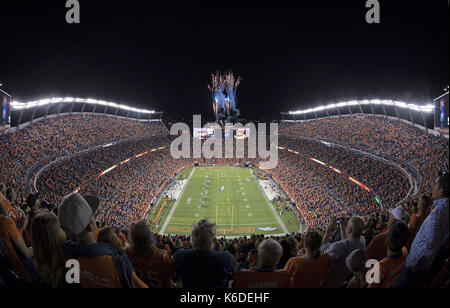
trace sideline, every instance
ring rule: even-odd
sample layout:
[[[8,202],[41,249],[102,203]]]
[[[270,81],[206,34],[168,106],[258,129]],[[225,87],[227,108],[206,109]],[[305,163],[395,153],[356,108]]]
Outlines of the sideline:
[[[182,197],[186,188],[189,184],[190,180],[193,175],[196,168],[195,166],[192,171],[187,180],[187,182],[184,186],[182,191],[180,194],[178,199],[172,207],[172,208],[167,217],[162,227],[159,232],[161,234],[166,235],[165,232],[170,221],[176,208],[177,208],[178,204]]]
[[[279,216],[274,207],[270,202],[262,188],[259,183],[258,180],[255,175],[251,172],[250,172],[254,178],[259,189],[264,196],[266,200],[267,205],[270,209],[285,233],[284,235],[286,234],[290,234],[290,233],[284,224],[282,220]]]

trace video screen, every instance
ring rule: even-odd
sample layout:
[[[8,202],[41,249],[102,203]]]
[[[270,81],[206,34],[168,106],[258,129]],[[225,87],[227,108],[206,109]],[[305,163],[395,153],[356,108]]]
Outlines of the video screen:
[[[250,137],[250,128],[226,128],[225,131],[225,138],[246,139]]]
[[[0,128],[6,128],[10,127],[11,121],[11,108],[10,104],[11,102],[11,98],[12,97],[0,90]]]
[[[208,139],[215,138],[215,129],[213,128],[194,128],[194,132],[193,135],[194,139]]]
[[[435,128],[441,129],[448,128],[449,128],[449,95],[447,92],[447,94],[435,100]]]
[[[246,139],[250,137],[250,128],[245,128],[241,129],[236,129],[235,139]]]

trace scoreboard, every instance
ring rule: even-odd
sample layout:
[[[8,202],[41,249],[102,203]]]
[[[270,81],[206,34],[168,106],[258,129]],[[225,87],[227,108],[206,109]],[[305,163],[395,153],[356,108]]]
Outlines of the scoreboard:
[[[250,128],[228,128],[223,129],[219,127],[213,128],[194,128],[194,132],[193,135],[194,139],[216,139],[216,133],[220,130],[221,137],[224,138],[246,139],[250,138]]]
[[[11,103],[12,97],[8,94],[2,90],[0,88],[0,130],[3,130],[10,127],[11,123]]]
[[[251,132],[250,128],[238,128],[234,129],[230,129],[229,132],[230,135],[234,136],[235,139],[247,139],[251,137]]]

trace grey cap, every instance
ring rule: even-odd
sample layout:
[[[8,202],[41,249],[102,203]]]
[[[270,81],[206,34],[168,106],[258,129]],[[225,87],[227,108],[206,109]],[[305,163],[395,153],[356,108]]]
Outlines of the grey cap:
[[[72,194],[64,200],[63,204],[59,207],[58,212],[58,217],[61,228],[65,231],[70,233],[74,235],[79,235],[89,224],[94,214],[98,208],[99,204],[99,199],[94,196],[86,196],[84,197],[79,194]]]

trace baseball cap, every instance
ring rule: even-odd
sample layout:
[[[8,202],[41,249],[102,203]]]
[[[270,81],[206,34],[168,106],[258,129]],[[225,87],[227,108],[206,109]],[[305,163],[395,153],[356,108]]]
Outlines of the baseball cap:
[[[406,219],[409,215],[406,211],[402,206],[399,206],[394,209],[390,209],[389,212],[396,220],[402,221]]]
[[[79,194],[72,194],[64,200],[63,204],[59,207],[58,212],[58,218],[62,229],[75,235],[79,235],[89,224],[97,209],[99,205],[99,199],[94,196],[86,196],[84,197]]]

